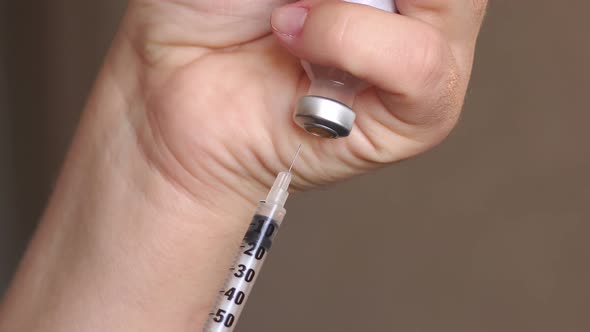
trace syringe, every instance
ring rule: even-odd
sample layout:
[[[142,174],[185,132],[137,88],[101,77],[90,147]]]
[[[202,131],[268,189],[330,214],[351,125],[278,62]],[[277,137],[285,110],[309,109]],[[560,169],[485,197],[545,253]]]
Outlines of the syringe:
[[[230,267],[228,278],[224,287],[220,291],[214,306],[204,327],[203,332],[228,332],[233,331],[262,267],[286,212],[284,205],[289,195],[288,190],[292,176],[291,171],[301,149],[300,145],[288,171],[280,172],[276,179],[265,200],[260,202],[250,225],[242,241],[234,264]]]

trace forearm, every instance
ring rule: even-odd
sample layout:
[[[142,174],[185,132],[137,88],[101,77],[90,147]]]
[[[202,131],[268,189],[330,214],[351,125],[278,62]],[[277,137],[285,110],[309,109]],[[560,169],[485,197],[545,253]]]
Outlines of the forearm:
[[[164,153],[148,145],[153,144],[142,122],[147,121],[142,109],[137,77],[140,69],[129,44],[120,36],[104,67],[83,117],[72,147],[43,219],[0,311],[0,331],[178,331],[197,330],[204,321],[224,272],[248,222],[252,207],[237,195],[205,185],[188,190],[177,183],[150,159],[150,154]],[[199,199],[208,195],[217,205]],[[231,213],[217,207],[223,205],[231,206]]]

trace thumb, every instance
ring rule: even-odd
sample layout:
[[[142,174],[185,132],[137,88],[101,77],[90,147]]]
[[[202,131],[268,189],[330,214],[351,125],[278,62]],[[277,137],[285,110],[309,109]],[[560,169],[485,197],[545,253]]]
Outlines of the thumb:
[[[429,107],[434,101],[441,102],[441,91],[448,92],[450,72],[454,67],[454,59],[447,42],[435,28],[421,21],[367,6],[338,1],[314,3],[306,0],[276,9],[271,17],[271,25],[280,42],[296,56],[312,63],[333,67],[343,70],[382,89],[383,102],[394,115],[403,121],[412,124],[424,124],[423,122],[441,118],[436,114],[429,114],[437,108]]]

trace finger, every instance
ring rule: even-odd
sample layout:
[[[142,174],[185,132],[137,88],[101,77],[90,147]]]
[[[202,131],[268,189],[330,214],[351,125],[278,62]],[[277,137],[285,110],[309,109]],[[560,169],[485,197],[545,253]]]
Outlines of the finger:
[[[225,48],[257,39],[269,33],[268,18],[273,9],[290,1],[288,0],[259,0],[255,1],[233,0],[176,0],[172,1],[152,0],[131,0],[129,5],[124,26],[128,30],[127,34],[145,44],[148,43],[159,46],[192,46],[208,48]]]
[[[455,66],[453,57],[448,45],[439,32],[429,25],[419,21],[379,10],[370,7],[342,2],[325,2],[309,8],[307,2],[289,5],[274,11],[271,22],[274,30],[282,43],[296,56],[316,64],[339,68],[375,85],[388,93],[389,108],[396,116],[409,123],[418,124],[433,118],[432,114],[425,114],[420,112],[431,112],[433,108],[426,106],[448,94],[449,81]],[[410,107],[396,107],[400,102],[422,111],[418,112],[410,111]]]
[[[432,25],[441,31],[450,40],[454,42],[464,43],[468,46],[475,42],[479,28],[483,19],[488,0],[395,0],[397,10],[403,15],[415,18]]]

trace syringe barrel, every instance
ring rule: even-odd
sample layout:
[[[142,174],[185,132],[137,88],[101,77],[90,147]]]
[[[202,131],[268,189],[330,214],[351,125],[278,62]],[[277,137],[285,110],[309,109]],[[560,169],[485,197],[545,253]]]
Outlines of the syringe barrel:
[[[298,102],[293,118],[296,123],[310,133],[324,138],[336,138],[348,136],[354,124],[355,114],[352,108],[356,95],[370,85],[348,73],[338,69],[312,64],[306,61],[300,61],[310,81],[310,87],[306,96]],[[393,0],[344,0],[342,1],[367,5],[390,12],[395,12],[395,5]]]
[[[204,332],[229,332],[233,331],[266,259],[279,228],[287,211],[282,206],[275,203],[268,203],[263,201],[259,205],[239,248],[236,258],[230,269],[229,274],[224,286],[219,292],[218,298],[203,329]]]

